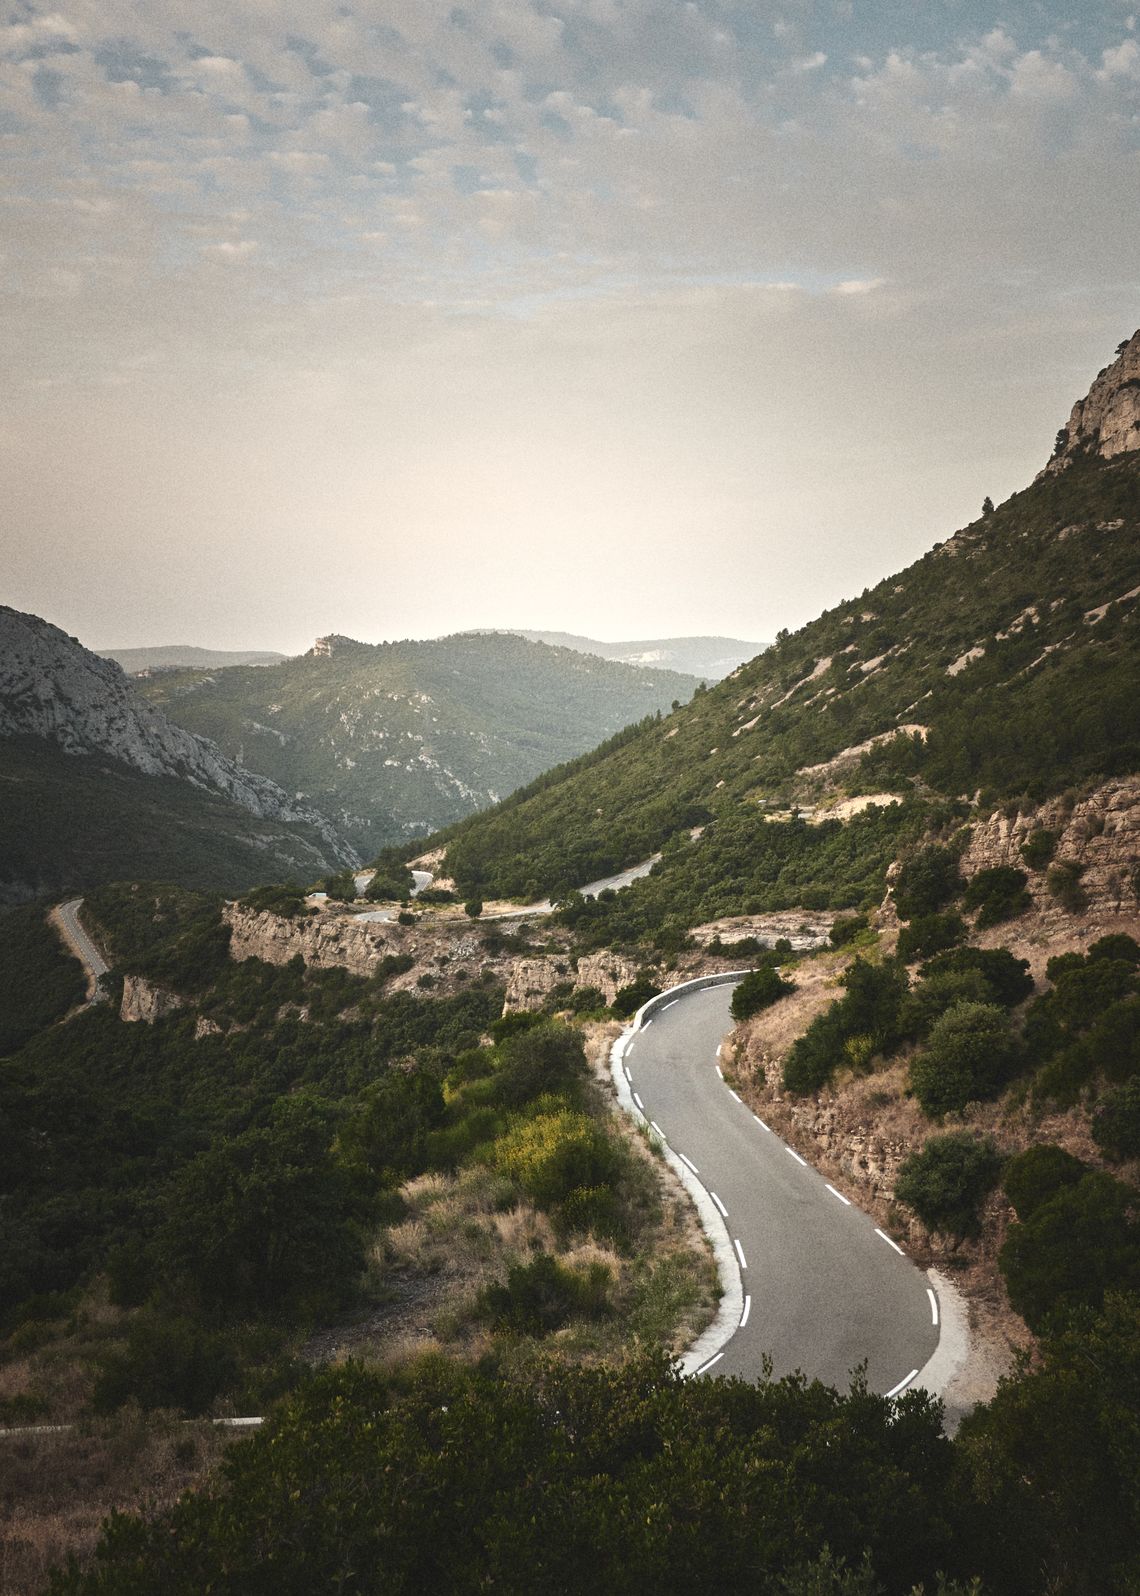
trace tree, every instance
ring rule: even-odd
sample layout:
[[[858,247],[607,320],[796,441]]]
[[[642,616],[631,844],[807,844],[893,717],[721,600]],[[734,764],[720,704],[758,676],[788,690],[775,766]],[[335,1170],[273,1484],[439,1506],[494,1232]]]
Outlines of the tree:
[[[988,517],[994,513],[994,504],[991,497],[988,495],[983,499],[982,512],[983,517]]]
[[[997,1182],[1001,1169],[1001,1159],[992,1143],[967,1134],[958,1133],[931,1138],[919,1152],[909,1156],[901,1166],[895,1188],[895,1198],[912,1209],[929,1229],[960,1237],[976,1235],[979,1228],[978,1211],[981,1201]]]
[[[1011,1157],[1005,1167],[1002,1180],[1003,1190],[1022,1222],[1028,1221],[1037,1210],[1060,1191],[1079,1182],[1087,1171],[1087,1166],[1079,1159],[1057,1145],[1039,1143]]]
[[[963,886],[956,855],[949,849],[933,844],[921,849],[901,866],[894,887],[894,900],[899,917],[905,920],[935,912],[961,893]]]
[[[465,903],[464,908],[465,912],[470,919],[477,919],[482,915],[484,906],[482,900],[478,899],[470,899]]]
[[[1012,1305],[1036,1332],[1076,1307],[1100,1308],[1107,1289],[1140,1289],[1140,1227],[1132,1216],[1137,1193],[1103,1171],[1089,1171],[1074,1185],[1067,1185],[1031,1212],[1029,1218],[1011,1227],[998,1259]]]
[[[1018,1051],[1005,1012],[996,1005],[965,1002],[954,1005],[934,1023],[925,1049],[910,1062],[910,1086],[925,1112],[932,1117],[963,1110],[970,1101],[995,1097],[1012,1075]]]
[[[731,1002],[731,1013],[734,1020],[740,1022],[770,1006],[784,996],[795,990],[795,983],[783,979],[774,967],[763,966],[748,975],[735,987]]]

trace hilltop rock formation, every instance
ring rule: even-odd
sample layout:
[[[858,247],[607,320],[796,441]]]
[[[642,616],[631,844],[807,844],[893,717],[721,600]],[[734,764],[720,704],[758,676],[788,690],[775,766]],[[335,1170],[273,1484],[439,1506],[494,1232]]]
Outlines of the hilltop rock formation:
[[[321,813],[290,798],[275,782],[247,770],[225,756],[213,741],[174,725],[165,714],[135,693],[119,665],[92,652],[44,619],[0,605],[0,738],[30,737],[46,741],[73,757],[109,756],[142,775],[172,777],[224,797],[261,819],[303,824],[318,833],[330,858],[348,866],[358,862],[355,854]]]
[[[1115,361],[1099,373],[1086,396],[1074,405],[1067,424],[1058,435],[1058,447],[1041,475],[1055,474],[1067,468],[1078,453],[1088,452],[1106,459],[1140,448],[1140,333],[1139,329],[1121,348]]]

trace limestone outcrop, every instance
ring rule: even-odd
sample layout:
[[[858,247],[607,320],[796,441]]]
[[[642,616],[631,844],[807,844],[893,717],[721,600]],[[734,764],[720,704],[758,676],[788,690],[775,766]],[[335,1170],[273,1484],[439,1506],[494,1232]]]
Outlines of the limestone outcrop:
[[[184,1000],[180,995],[141,976],[127,974],[124,978],[119,1020],[126,1022],[138,1022],[152,1024],[183,1008]]]
[[[1107,459],[1140,448],[1140,333],[1140,329],[1121,348],[1116,360],[1098,374],[1086,397],[1074,405],[1068,422],[1058,437],[1058,448],[1042,474],[1054,474],[1067,468],[1078,453],[1089,452]]]
[[[1058,866],[1076,867],[1080,895],[1089,914],[1121,914],[1136,910],[1140,889],[1140,777],[1109,779],[1079,801],[1055,798],[1026,813],[997,812],[974,826],[961,865],[967,878],[988,867],[1009,866],[1028,870],[1033,898],[1047,925],[1067,923],[1073,915],[1050,887],[1050,872]],[[1056,838],[1052,858],[1033,870],[1020,850],[1041,829]]]

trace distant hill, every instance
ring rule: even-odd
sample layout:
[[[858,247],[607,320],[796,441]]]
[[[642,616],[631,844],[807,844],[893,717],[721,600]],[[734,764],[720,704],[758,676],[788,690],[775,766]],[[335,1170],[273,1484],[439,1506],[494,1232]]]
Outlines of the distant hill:
[[[45,620],[0,606],[0,903],[87,885],[116,876],[160,875],[198,886],[240,886],[275,876],[298,874],[304,879],[355,859],[354,853],[325,818],[261,776],[242,770],[211,743],[176,726],[138,696],[118,665],[97,656]]]
[[[627,725],[690,698],[697,680],[670,671],[637,668],[506,634],[468,633],[436,640],[369,644],[338,636],[322,637],[307,654],[270,667],[160,673],[136,685],[141,695],[187,729],[212,738],[231,759],[270,778],[316,807],[366,856],[485,808],[517,787]]]
[[[288,657],[282,653],[259,651],[230,651],[214,650],[186,645],[170,645],[145,648],[107,649],[98,651],[100,656],[118,663],[127,674],[133,675],[148,671],[187,668],[214,669],[238,666],[264,666],[279,663]]]
[[[710,682],[720,680],[739,665],[759,652],[763,644],[728,637],[704,636],[609,642],[568,633],[520,630],[513,635],[554,646],[599,656],[604,659],[635,666],[680,671]]]
[[[646,907],[640,925],[697,923],[696,917],[795,905],[818,908],[872,901],[907,820],[904,808],[869,807],[848,825],[773,826],[767,817],[802,807],[820,816],[847,798],[944,802],[967,816],[980,804],[1044,797],[1105,776],[1140,770],[1140,332],[1122,347],[1060,433],[1053,458],[1037,480],[902,571],[777,642],[660,724],[649,724],[568,766],[450,833],[446,867],[471,895],[555,893],[666,850],[655,874],[621,894],[622,903]]]

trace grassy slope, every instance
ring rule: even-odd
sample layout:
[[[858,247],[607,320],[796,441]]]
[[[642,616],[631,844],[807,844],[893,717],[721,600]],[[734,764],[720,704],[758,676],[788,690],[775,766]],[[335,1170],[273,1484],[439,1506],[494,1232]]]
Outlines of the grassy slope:
[[[434,641],[375,645],[346,644],[329,657],[304,656],[275,667],[168,673],[142,684],[142,690],[175,721],[218,742],[227,754],[315,802],[365,853],[452,822],[534,778],[539,772],[586,749],[627,723],[690,696],[696,679],[665,671],[642,670],[508,636],[469,635]]]
[[[1135,601],[1117,604],[1094,626],[1083,615],[1140,585],[1140,457],[1134,454],[1108,464],[1083,461],[1059,477],[1036,483],[957,535],[951,553],[938,550],[789,636],[666,720],[547,776],[493,811],[451,829],[447,864],[465,890],[513,892],[560,887],[638,861],[690,826],[715,818],[760,838],[760,808],[813,800],[828,783],[807,770],[872,737],[913,722],[931,728],[925,746],[910,739],[832,775],[831,788],[971,795],[980,787],[987,798],[1045,793],[1140,764],[1140,658]],[[952,676],[947,668],[979,645],[986,653]],[[714,826],[689,853],[693,858],[715,846]],[[1038,614],[1013,627],[1031,604]]]

